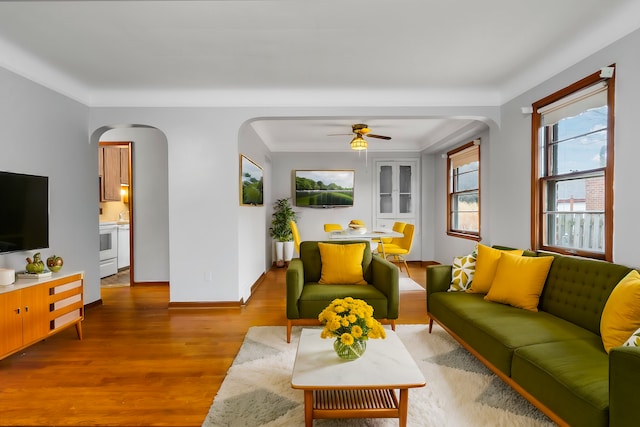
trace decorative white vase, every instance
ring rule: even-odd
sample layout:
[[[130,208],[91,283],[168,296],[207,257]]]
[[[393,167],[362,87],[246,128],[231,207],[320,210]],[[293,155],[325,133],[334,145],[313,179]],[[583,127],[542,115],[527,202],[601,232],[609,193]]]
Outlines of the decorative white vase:
[[[284,250],[284,242],[277,241],[275,242],[276,254],[276,266],[279,267],[283,267],[284,265],[284,258],[283,254]]]
[[[284,260],[285,262],[289,262],[293,258],[294,246],[294,242],[292,241],[286,241],[288,242],[284,242]]]

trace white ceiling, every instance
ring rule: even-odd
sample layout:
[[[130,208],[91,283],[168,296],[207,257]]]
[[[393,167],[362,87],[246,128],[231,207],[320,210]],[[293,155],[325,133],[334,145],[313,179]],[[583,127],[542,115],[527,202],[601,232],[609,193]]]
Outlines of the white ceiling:
[[[0,1],[0,65],[91,106],[196,106],[209,105],[308,106],[499,105],[640,27],[640,0],[448,0],[239,0],[181,1],[22,1]],[[254,127],[274,151],[330,146],[329,133],[348,133],[352,123],[367,122],[374,133],[391,135],[394,149],[418,151],[446,140],[446,130],[463,134],[470,124],[465,122],[410,118],[400,120],[381,117],[338,117],[254,122]],[[390,144],[377,139],[370,149],[383,149]]]
[[[310,118],[294,118],[258,120],[251,123],[257,134],[261,136],[271,151],[295,152],[350,152],[350,142],[353,137],[351,125],[355,123],[368,124],[372,134],[391,136],[391,141],[366,137],[369,150],[380,152],[411,152],[434,151],[452,142],[465,138],[473,138],[479,131],[487,126],[479,121],[466,119],[400,118],[359,117],[321,118]]]

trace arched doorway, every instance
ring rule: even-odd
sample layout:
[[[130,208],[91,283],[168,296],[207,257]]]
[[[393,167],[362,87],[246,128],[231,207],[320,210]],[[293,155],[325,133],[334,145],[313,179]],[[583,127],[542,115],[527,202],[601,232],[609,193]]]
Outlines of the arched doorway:
[[[105,126],[98,129],[91,135],[91,144],[95,144],[97,152],[99,145],[120,147],[125,146],[130,147],[130,178],[127,204],[129,213],[130,285],[155,284],[169,284],[169,232],[168,209],[168,150],[167,139],[164,133],[155,127],[140,125],[127,125],[125,126]],[[99,219],[123,223],[117,215],[124,211],[119,208],[110,212],[111,217],[103,217]]]

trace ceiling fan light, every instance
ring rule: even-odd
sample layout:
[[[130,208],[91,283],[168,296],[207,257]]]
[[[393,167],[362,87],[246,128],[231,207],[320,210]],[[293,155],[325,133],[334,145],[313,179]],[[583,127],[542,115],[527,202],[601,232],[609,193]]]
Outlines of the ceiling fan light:
[[[356,151],[365,150],[369,147],[367,141],[363,139],[360,135],[356,135],[358,136],[354,137],[350,144],[352,150],[358,150]]]

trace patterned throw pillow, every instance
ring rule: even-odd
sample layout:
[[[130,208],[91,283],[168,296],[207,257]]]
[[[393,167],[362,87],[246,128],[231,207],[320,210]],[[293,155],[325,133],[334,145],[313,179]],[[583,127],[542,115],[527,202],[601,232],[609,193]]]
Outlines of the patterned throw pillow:
[[[455,257],[452,264],[452,280],[448,292],[466,291],[472,282],[475,271],[476,259],[476,253],[475,251],[470,254],[465,256]]]
[[[640,347],[640,328],[634,332],[631,336],[624,344],[624,346],[639,347]]]

